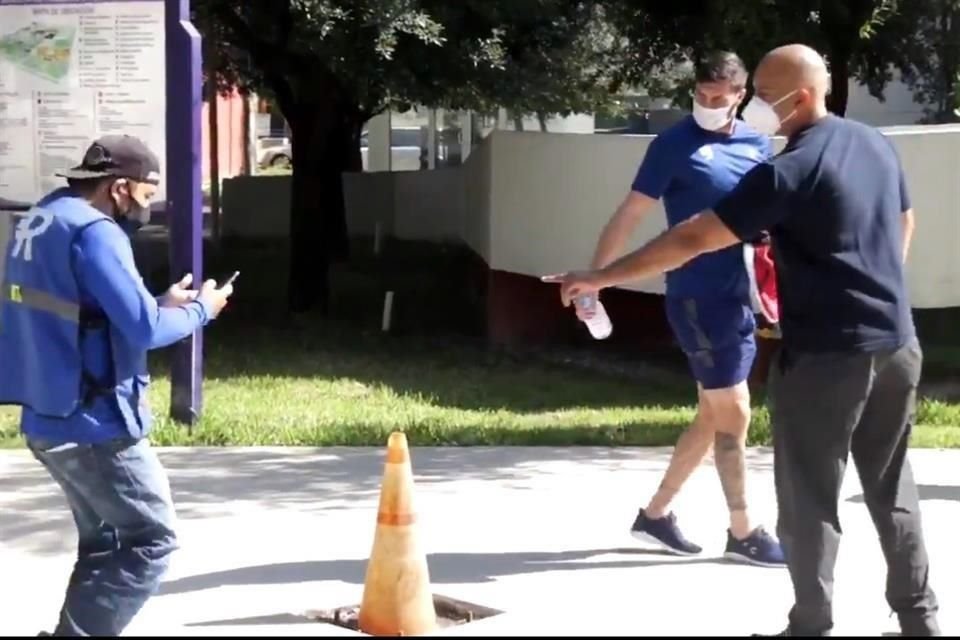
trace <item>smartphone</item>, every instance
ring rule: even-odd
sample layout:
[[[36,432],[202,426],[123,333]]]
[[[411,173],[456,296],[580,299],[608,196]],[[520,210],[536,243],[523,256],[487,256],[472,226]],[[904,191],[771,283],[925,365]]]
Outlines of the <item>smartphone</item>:
[[[227,280],[220,285],[220,288],[222,288],[233,284],[241,272],[235,271]]]

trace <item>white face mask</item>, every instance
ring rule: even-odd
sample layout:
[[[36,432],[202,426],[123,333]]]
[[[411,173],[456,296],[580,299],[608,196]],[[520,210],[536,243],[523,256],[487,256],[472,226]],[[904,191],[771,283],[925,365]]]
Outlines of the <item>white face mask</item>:
[[[708,131],[716,131],[729,124],[732,119],[732,115],[734,106],[730,106],[712,109],[704,107],[694,100],[693,107],[693,116],[698,126]]]
[[[775,112],[774,107],[795,94],[797,89],[785,95],[771,105],[756,95],[752,98],[743,111],[742,117],[746,124],[760,133],[770,136],[775,135],[784,123],[795,115],[795,110],[781,120]]]

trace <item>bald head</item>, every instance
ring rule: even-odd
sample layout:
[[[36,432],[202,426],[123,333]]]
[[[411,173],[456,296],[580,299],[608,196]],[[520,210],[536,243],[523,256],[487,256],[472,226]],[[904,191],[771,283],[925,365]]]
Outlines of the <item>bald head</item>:
[[[817,51],[803,44],[791,44],[776,48],[765,55],[756,69],[753,82],[756,96],[773,106],[781,123],[780,132],[787,136],[826,114],[826,97],[831,82],[824,59]]]
[[[770,76],[771,80],[790,90],[797,89],[808,89],[816,91],[824,98],[829,86],[829,76],[824,58],[816,51],[805,45],[793,44],[776,48],[765,55],[757,69],[756,74],[758,78],[762,76]]]

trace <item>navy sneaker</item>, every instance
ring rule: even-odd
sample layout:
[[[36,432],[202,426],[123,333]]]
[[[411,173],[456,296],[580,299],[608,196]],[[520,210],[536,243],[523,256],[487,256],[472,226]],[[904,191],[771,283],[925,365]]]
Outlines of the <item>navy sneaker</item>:
[[[679,529],[676,523],[676,517],[673,513],[658,519],[653,519],[646,516],[645,511],[641,508],[631,528],[631,535],[636,539],[656,546],[674,555],[691,556],[701,553],[702,548],[688,541]]]
[[[728,529],[728,539],[724,557],[729,560],[764,567],[785,567],[786,563],[782,548],[778,541],[761,527],[757,527],[745,540],[737,540]]]

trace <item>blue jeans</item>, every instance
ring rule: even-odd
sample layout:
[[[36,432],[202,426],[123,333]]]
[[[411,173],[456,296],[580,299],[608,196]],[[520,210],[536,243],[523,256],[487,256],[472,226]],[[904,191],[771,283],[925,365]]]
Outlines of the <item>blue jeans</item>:
[[[31,450],[62,489],[73,514],[79,535],[78,554],[54,635],[75,636],[117,636],[124,630],[150,597],[156,593],[161,578],[168,566],[170,554],[178,547],[174,531],[175,515],[168,478],[160,461],[147,441],[125,438],[101,444],[54,444],[33,440],[28,443]]]

